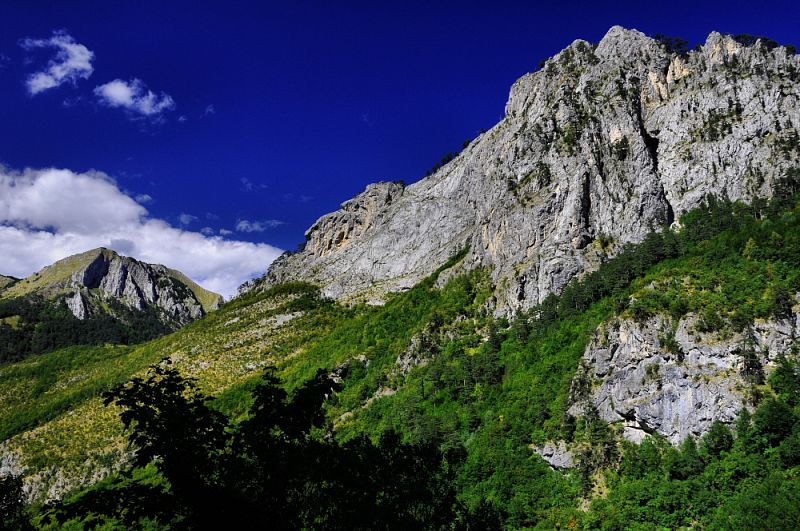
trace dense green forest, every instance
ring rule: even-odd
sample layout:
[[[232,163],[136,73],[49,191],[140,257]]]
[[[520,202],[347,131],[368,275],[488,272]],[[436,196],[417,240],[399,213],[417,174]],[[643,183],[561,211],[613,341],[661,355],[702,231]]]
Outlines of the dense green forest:
[[[487,271],[477,270],[439,282],[439,276],[463,258],[463,252],[415,288],[389,297],[385,306],[345,308],[321,298],[313,287],[300,284],[277,286],[261,296],[293,295],[287,310],[308,312],[318,333],[299,356],[288,358],[267,369],[260,379],[233,386],[212,400],[165,361],[128,383],[107,392],[105,401],[118,407],[135,456],[128,469],[56,504],[22,508],[20,485],[13,477],[3,481],[0,499],[8,527],[200,528],[215,523],[313,529],[497,529],[509,528],[626,529],[698,528],[707,529],[800,529],[800,371],[796,350],[784,352],[771,372],[752,366],[753,410],[743,410],[733,427],[717,422],[702,439],[688,439],[677,449],[655,435],[639,446],[626,442],[592,411],[576,419],[568,415],[571,384],[585,347],[599,324],[618,315],[640,321],[658,313],[675,320],[689,313],[698,315],[705,330],[721,334],[746,328],[756,320],[789,316],[800,288],[800,208],[789,184],[777,199],[747,205],[712,199],[681,219],[682,230],[654,232],[638,245],[628,245],[594,272],[572,282],[562,293],[510,321],[491,317],[489,301],[492,291]],[[567,472],[555,472],[530,447],[553,438],[566,440],[579,449],[577,468]]]
[[[107,301],[111,313],[99,312],[83,320],[76,318],[63,302],[48,300],[35,296],[0,300],[0,363],[19,361],[29,356],[77,345],[131,344],[147,341],[175,331],[160,320],[156,310],[151,308],[140,310],[131,309],[114,300]]]

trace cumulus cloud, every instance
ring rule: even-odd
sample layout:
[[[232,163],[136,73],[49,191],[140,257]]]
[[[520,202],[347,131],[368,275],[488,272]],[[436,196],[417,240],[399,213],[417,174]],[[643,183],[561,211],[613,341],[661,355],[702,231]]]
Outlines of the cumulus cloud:
[[[148,194],[139,194],[135,196],[135,200],[139,203],[144,204],[151,202],[152,202],[153,198]]]
[[[80,79],[86,79],[90,77],[93,71],[92,61],[95,54],[85,46],[78,43],[65,31],[56,31],[49,39],[37,39],[27,38],[20,41],[20,46],[26,50],[31,50],[43,48],[51,48],[56,50],[55,57],[48,62],[47,69],[31,74],[26,81],[26,85],[30,94],[34,95],[59,86],[66,82],[76,83]]]
[[[127,81],[116,79],[95,88],[94,92],[101,103],[110,107],[125,109],[135,115],[150,117],[156,116],[173,108],[175,104],[171,96],[164,93],[157,95],[148,89],[142,81],[138,79]]]
[[[236,224],[236,231],[249,233],[256,232],[262,232],[279,226],[284,224],[283,221],[272,219],[259,221],[241,220]]]
[[[262,273],[282,251],[270,245],[232,240],[177,228],[163,220],[150,217],[148,211],[132,197],[122,192],[111,178],[100,172],[75,173],[69,170],[54,169],[11,171],[0,167],[0,274],[24,277],[61,258],[101,246],[105,246],[149,263],[161,263],[181,271],[205,287],[230,297],[241,283]]]

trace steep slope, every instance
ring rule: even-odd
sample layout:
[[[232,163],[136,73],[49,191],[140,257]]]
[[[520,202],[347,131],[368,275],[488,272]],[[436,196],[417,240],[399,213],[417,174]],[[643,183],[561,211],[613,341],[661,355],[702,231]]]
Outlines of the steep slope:
[[[485,269],[454,275],[466,253],[452,257],[440,270],[406,292],[390,296],[385,305],[348,307],[320,298],[318,291],[306,284],[290,284],[250,292],[171,335],[137,347],[78,347],[42,355],[0,369],[0,473],[23,473],[31,500],[59,498],[124,466],[130,455],[115,408],[104,408],[99,394],[167,356],[184,375],[196,378],[201,391],[218,397],[213,406],[239,420],[251,402],[250,391],[265,365],[275,364],[290,390],[324,368],[340,380],[343,388],[331,398],[324,409],[334,435],[343,440],[364,435],[375,438],[392,428],[410,442],[431,442],[465,451],[467,461],[458,471],[461,501],[474,510],[490,500],[515,528],[586,502],[575,489],[576,475],[556,476],[534,451],[559,468],[578,467],[589,483],[626,448],[624,438],[639,440],[646,434],[674,442],[706,433],[714,421],[730,423],[741,410],[775,393],[771,376],[783,357],[796,358],[790,344],[798,338],[800,275],[800,205],[798,198],[753,206],[724,203],[703,208],[698,215],[683,219],[684,231],[652,234],[536,308],[509,321],[491,318],[488,303],[494,288]]]
[[[679,57],[637,32],[613,28],[596,48],[579,41],[514,86],[505,119],[434,176],[406,188],[397,183],[378,183],[309,229],[305,251],[284,257],[241,297],[168,336],[137,346],[72,347],[0,367],[0,474],[23,473],[31,501],[58,499],[125,466],[130,456],[115,409],[102,407],[101,393],[166,357],[236,422],[245,414],[262,367],[274,364],[290,390],[323,368],[343,385],[324,405],[331,435],[343,440],[395,430],[409,442],[430,442],[466,454],[458,470],[459,500],[469,510],[495,517],[509,528],[554,527],[598,527],[608,517],[618,526],[690,527],[709,522],[709,514],[692,508],[718,507],[768,472],[778,480],[793,479],[800,459],[800,383],[796,348],[800,332],[800,217],[798,156],[797,57],[762,42],[747,46],[714,33],[700,50]],[[142,290],[139,275],[114,273],[133,266],[102,250],[11,286],[10,292],[102,302],[115,293],[134,307]],[[795,411],[777,402],[778,420],[757,418],[751,442],[744,428],[737,433],[738,451],[727,428],[743,411],[790,397]],[[723,443],[700,464],[694,437],[705,437],[721,425]],[[609,491],[638,510],[651,502],[665,515],[621,514],[605,498]],[[792,395],[772,379],[777,369],[784,368],[797,382]],[[352,300],[382,300],[383,306],[342,305],[323,296]],[[639,481],[616,495],[619,477]],[[706,485],[687,481],[707,466]],[[646,441],[641,458],[625,440]],[[745,202],[702,201],[709,193]],[[324,288],[289,281],[307,277]]]
[[[18,278],[1,275],[0,276],[0,293],[9,286],[20,280]]]
[[[463,267],[491,267],[498,313],[512,312],[538,304],[548,293],[559,292],[571,278],[596,268],[605,255],[616,253],[624,243],[640,241],[650,230],[670,224],[709,194],[747,201],[755,197],[770,197],[785,175],[798,171],[800,115],[800,58],[791,50],[760,41],[745,47],[730,36],[712,33],[701,48],[684,54],[670,52],[666,46],[636,31],[613,27],[597,46],[579,40],[545,63],[543,70],[522,77],[512,87],[504,119],[433,175],[405,188],[399,183],[375,183],[336,212],[322,217],[307,232],[305,250],[279,258],[268,270],[268,284],[301,279],[321,285],[326,295],[346,299],[378,301],[388,292],[410,288],[466,245],[471,249]]]

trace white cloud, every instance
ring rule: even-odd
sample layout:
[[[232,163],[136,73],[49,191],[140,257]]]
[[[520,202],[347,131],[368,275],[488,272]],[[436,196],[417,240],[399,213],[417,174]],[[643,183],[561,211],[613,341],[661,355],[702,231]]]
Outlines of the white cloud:
[[[226,229],[220,229],[219,232],[220,235],[224,236],[228,236],[234,234],[234,232]]]
[[[262,232],[279,226],[284,224],[284,222],[279,220],[270,219],[270,220],[255,221],[243,220],[238,221],[236,227],[236,231],[249,233],[254,232]]]
[[[92,62],[95,54],[85,46],[76,42],[66,31],[57,31],[48,39],[37,39],[27,38],[20,41],[20,46],[28,51],[39,48],[56,48],[55,58],[49,61],[47,68],[41,71],[31,74],[26,81],[26,85],[30,94],[34,95],[59,86],[66,82],[76,83],[80,79],[86,79],[90,77],[93,71]]]
[[[94,92],[100,102],[110,107],[123,108],[135,114],[151,117],[171,109],[175,106],[174,101],[170,96],[164,93],[157,95],[148,89],[142,81],[138,79],[127,81],[116,79],[105,84],[95,87]]]
[[[208,236],[215,234],[215,232],[213,228],[209,227],[204,227],[200,229],[200,231],[201,233]]]
[[[195,216],[189,214],[183,213],[178,216],[178,219],[181,225],[188,225],[199,219]]]
[[[207,105],[204,111],[204,116],[206,116],[216,114],[216,110],[214,105],[212,104],[208,104],[210,105]]]
[[[135,196],[135,200],[139,203],[141,204],[145,204],[151,202],[152,202],[153,198],[148,194],[139,194]]]
[[[241,283],[262,273],[282,251],[270,245],[231,240],[177,228],[162,220],[151,218],[144,207],[119,189],[112,179],[99,172],[75,173],[69,170],[49,169],[14,172],[0,167],[0,274],[24,277],[61,258],[104,245],[149,263],[161,263],[182,271],[205,287],[231,297]]]

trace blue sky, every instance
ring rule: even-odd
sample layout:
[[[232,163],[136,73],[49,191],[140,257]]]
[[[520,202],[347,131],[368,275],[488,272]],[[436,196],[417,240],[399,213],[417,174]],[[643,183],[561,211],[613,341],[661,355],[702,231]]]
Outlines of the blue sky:
[[[511,83],[578,37],[597,42],[612,24],[683,37],[693,43],[704,41],[708,32],[764,34],[782,43],[800,44],[800,8],[796,2],[417,2],[58,2],[12,1],[0,4],[0,159],[7,173],[28,169],[67,168],[76,179],[93,169],[105,173],[120,193],[139,202],[147,219],[161,221],[177,230],[223,240],[293,249],[313,221],[375,180],[416,180],[444,154],[500,119]],[[37,260],[0,261],[0,272],[20,273],[75,247],[66,246]],[[253,260],[272,259],[275,249],[255,246]],[[225,290],[242,274],[231,274]],[[58,224],[37,229],[59,231]]]

